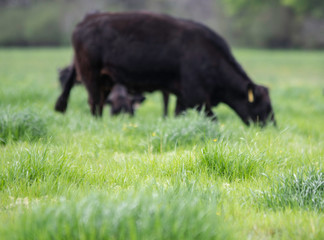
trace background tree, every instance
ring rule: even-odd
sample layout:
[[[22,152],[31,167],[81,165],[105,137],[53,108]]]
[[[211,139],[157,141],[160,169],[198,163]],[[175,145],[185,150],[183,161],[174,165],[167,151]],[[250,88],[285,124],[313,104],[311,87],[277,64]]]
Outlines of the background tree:
[[[128,11],[141,10],[166,13],[179,17],[190,19],[205,23],[226,38],[230,43],[238,46],[261,47],[324,48],[324,0],[271,0],[267,1],[251,0],[132,0],[14,0],[0,0],[0,46],[17,45],[23,46],[56,45],[70,45],[70,37],[75,24],[83,18],[84,14],[95,10],[108,11]]]
[[[270,47],[298,47],[319,48],[324,47],[324,1],[318,0],[275,0],[269,1],[247,0],[223,0],[226,11],[233,20],[233,25],[231,29],[231,33],[234,37],[234,41],[238,44],[251,46]],[[237,37],[240,40],[236,41]]]

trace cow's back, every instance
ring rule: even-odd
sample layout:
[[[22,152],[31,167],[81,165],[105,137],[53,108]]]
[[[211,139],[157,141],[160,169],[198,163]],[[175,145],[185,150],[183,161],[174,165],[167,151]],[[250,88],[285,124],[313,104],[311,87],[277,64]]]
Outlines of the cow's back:
[[[178,67],[180,58],[183,51],[182,38],[183,30],[173,18],[162,15],[143,14],[133,13],[124,14],[120,13],[104,13],[100,14],[94,14],[87,17],[76,27],[73,36],[73,42],[75,47],[84,49],[93,57],[102,61],[104,65],[111,64],[128,70],[134,72],[141,71],[164,71],[173,68]]]
[[[164,89],[172,91],[181,84],[190,87],[196,85],[202,86],[209,91],[213,89],[213,85],[219,84],[214,80],[221,81],[217,69],[221,61],[225,61],[234,67],[235,71],[244,78],[248,77],[233,57],[227,44],[219,35],[204,25],[191,21],[174,18],[166,15],[149,13],[137,13],[99,13],[86,16],[84,20],[78,24],[73,35],[73,42],[76,54],[80,53],[85,55],[89,64],[98,68],[105,67],[111,70],[117,80],[130,88],[148,90]],[[186,83],[177,81],[185,70],[187,74],[181,81],[191,81]],[[82,55],[79,60],[85,59]],[[191,72],[195,73],[193,77]]]

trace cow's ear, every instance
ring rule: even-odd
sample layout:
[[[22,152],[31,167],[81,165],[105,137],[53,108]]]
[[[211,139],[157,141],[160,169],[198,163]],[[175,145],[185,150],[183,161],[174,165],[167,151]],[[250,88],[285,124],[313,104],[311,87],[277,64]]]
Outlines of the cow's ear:
[[[248,85],[247,92],[248,102],[250,103],[254,103],[255,99],[255,86],[253,84],[249,83]]]

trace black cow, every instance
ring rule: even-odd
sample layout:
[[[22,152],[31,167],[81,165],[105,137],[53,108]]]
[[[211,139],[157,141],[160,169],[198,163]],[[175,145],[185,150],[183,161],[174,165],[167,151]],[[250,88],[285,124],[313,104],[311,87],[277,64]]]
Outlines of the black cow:
[[[134,115],[134,111],[137,106],[145,100],[144,96],[140,94],[128,94],[126,87],[120,84],[116,84],[113,86],[108,86],[112,88],[111,89],[110,93],[106,101],[106,103],[111,105],[111,115],[117,115],[121,113],[128,113],[132,116]],[[80,77],[73,73],[75,70],[73,64],[63,68],[59,70],[59,78],[60,84],[64,92],[66,92],[66,102],[65,107],[66,108],[62,109],[57,106],[55,108],[57,111],[64,112],[66,109],[70,91],[75,84],[81,84],[82,82]],[[105,72],[103,71],[100,77],[102,81],[106,81],[109,76],[105,76]]]
[[[112,82],[120,83],[126,86],[129,91],[140,93],[146,91],[162,90],[175,94],[177,98],[176,109],[176,115],[191,107],[204,108],[207,115],[214,117],[211,107],[223,102],[231,107],[247,125],[252,121],[263,124],[269,119],[274,120],[274,116],[267,88],[254,84],[233,56],[227,43],[216,33],[204,25],[188,20],[178,19],[165,15],[149,13],[138,13],[99,13],[86,16],[76,27],[73,33],[72,40],[75,56],[76,71],[84,78],[84,82],[88,90],[89,102],[92,114],[101,116],[105,91],[99,79],[103,68],[107,71]]]

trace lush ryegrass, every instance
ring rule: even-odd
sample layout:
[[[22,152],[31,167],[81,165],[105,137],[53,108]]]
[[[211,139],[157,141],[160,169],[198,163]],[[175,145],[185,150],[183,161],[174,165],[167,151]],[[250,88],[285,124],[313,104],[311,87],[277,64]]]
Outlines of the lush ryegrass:
[[[49,239],[166,239],[225,239],[229,237],[230,233],[225,225],[217,209],[217,202],[218,194],[214,191],[198,191],[193,187],[188,187],[185,189],[173,189],[160,191],[144,190],[139,189],[135,192],[124,194],[117,194],[108,196],[93,194],[80,200],[69,201],[64,199],[58,200],[50,207],[43,205],[36,204],[25,199],[25,206],[37,205],[30,210],[18,215],[17,221],[15,225],[9,225],[4,235],[12,239],[32,239],[36,238]]]
[[[102,119],[95,119],[90,115],[86,92],[81,85],[73,89],[67,112],[63,115],[53,111],[54,104],[60,90],[57,78],[57,68],[67,65],[72,57],[71,49],[0,49],[0,222],[0,239],[232,239],[324,239],[323,219],[324,108],[323,101],[324,52],[238,50],[235,54],[254,81],[269,86],[278,127],[269,126],[263,129],[245,126],[233,111],[223,104],[214,109],[219,119],[218,123],[214,122],[193,110],[177,118],[173,117],[175,98],[171,98],[169,118],[162,119],[162,98],[160,93],[147,94],[147,99],[137,111],[134,118],[125,115],[110,117],[106,108]]]
[[[48,150],[46,146],[45,150],[34,148],[21,150],[14,155],[14,159],[3,164],[0,176],[0,190],[5,189],[18,189],[18,191],[22,191],[30,186],[44,182],[51,183],[51,188],[54,189],[59,184],[61,179],[65,179],[70,184],[76,184],[82,181],[86,174],[78,170],[76,165],[67,157],[65,153],[58,153],[53,150]]]
[[[33,141],[37,140],[41,138],[46,138],[47,132],[45,121],[41,118],[35,113],[31,111],[25,110],[25,111],[14,113],[10,113],[7,111],[0,111],[0,143],[5,144],[11,141],[17,141],[22,140],[29,141]]]
[[[223,177],[227,180],[232,181],[236,179],[240,179],[243,180],[255,176],[264,170],[265,161],[263,161],[262,156],[264,154],[257,152],[247,153],[242,150],[240,150],[238,145],[233,145],[229,146],[229,144],[223,141],[217,144],[209,145],[202,149],[201,157],[201,163],[206,166],[211,173]],[[217,142],[217,139],[213,140]]]
[[[260,201],[261,205],[271,208],[275,210],[279,209],[292,208],[299,208],[299,207],[311,210],[323,212],[324,208],[324,174],[322,170],[318,170],[312,169],[307,170],[301,169],[294,173],[290,172],[290,173],[284,175],[282,174],[278,177],[274,179],[270,180],[270,190],[266,191],[262,191],[258,194],[256,194],[257,201]]]

